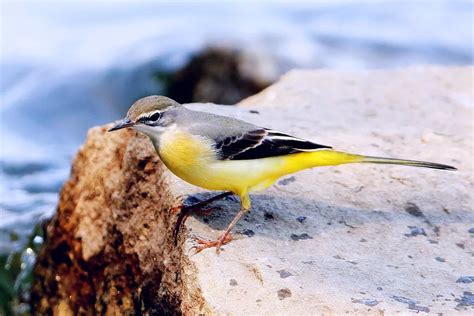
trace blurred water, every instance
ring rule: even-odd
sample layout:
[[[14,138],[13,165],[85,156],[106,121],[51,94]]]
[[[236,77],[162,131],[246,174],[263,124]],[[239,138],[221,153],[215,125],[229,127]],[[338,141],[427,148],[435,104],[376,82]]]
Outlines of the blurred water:
[[[294,3],[271,5],[263,2],[219,3],[196,3],[166,4],[160,3],[62,2],[2,2],[1,6],[0,165],[0,254],[20,249],[35,222],[52,214],[61,185],[68,175],[70,160],[84,138],[89,127],[114,120],[122,116],[132,101],[142,96],[160,92],[160,84],[152,78],[156,70],[173,70],[183,64],[192,54],[210,43],[225,43],[257,50],[276,60],[278,74],[294,67],[322,67],[344,69],[387,68],[419,64],[465,65],[473,62],[473,3],[468,1],[391,1]]]

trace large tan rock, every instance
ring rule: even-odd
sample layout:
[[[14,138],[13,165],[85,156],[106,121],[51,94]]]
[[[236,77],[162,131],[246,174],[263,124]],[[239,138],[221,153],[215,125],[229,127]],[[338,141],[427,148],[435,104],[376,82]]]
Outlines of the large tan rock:
[[[177,179],[161,163],[147,138],[130,131],[107,134],[105,126],[92,129],[74,162],[70,178],[63,188],[57,212],[47,229],[47,242],[38,259],[33,294],[35,312],[131,314],[141,311],[152,314],[162,311],[189,314],[332,314],[353,313],[368,314],[422,312],[454,314],[472,312],[474,284],[470,278],[474,271],[473,151],[473,68],[420,67],[403,70],[348,73],[329,71],[292,71],[270,88],[232,108],[197,104],[192,107],[234,116],[350,152],[424,160],[456,165],[460,171],[452,172],[394,166],[368,165],[349,165],[308,170],[287,177],[269,190],[253,194],[253,209],[237,226],[233,241],[218,255],[211,249],[193,256],[193,236],[215,238],[238,211],[238,203],[231,199],[213,204],[215,209],[208,215],[190,218],[177,246],[173,245],[172,230],[177,216],[169,211],[191,195],[191,199],[211,196]]]

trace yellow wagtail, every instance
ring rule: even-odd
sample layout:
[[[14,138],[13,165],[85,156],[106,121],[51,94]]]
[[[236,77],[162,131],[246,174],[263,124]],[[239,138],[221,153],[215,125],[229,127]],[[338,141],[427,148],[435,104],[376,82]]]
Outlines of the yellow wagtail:
[[[136,101],[129,110],[126,117],[108,131],[112,131],[130,127],[149,136],[161,160],[175,175],[192,184],[210,190],[228,191],[191,207],[200,207],[217,199],[234,193],[240,197],[241,209],[219,238],[215,241],[197,240],[200,245],[197,252],[210,247],[216,247],[217,253],[221,246],[231,240],[230,232],[242,216],[249,210],[251,203],[249,196],[250,192],[267,188],[273,184],[278,178],[304,169],[322,166],[331,166],[350,163],[367,163],[392,164],[450,170],[457,170],[451,166],[428,162],[357,155],[333,150],[331,147],[318,144],[269,129],[260,127],[237,119],[191,110],[169,98],[161,96],[149,96]],[[181,216],[175,230],[175,235],[185,217]]]

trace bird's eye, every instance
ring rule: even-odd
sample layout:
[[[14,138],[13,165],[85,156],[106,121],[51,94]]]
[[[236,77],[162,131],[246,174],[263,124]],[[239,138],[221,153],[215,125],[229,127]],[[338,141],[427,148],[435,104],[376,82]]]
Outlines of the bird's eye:
[[[149,117],[148,118],[149,121],[157,121],[159,118],[160,120],[161,114],[160,112],[156,112]]]
[[[160,112],[156,112],[149,116],[144,116],[138,119],[138,123],[139,122],[150,125],[151,124],[155,123],[160,119],[161,115],[161,113]]]

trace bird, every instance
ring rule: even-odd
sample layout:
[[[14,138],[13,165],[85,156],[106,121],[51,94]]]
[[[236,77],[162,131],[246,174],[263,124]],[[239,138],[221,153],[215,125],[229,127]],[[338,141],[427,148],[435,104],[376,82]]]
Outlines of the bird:
[[[148,136],[162,162],[172,173],[188,183],[208,190],[225,192],[212,198],[182,209],[174,231],[176,239],[181,226],[191,210],[202,207],[218,199],[234,194],[240,198],[240,210],[220,236],[215,240],[197,239],[196,253],[208,248],[215,248],[218,254],[222,246],[232,240],[231,231],[238,222],[251,208],[250,193],[268,188],[276,182],[280,177],[306,169],[323,166],[332,166],[351,163],[367,163],[401,165],[447,170],[456,170],[456,168],[448,165],[422,161],[379,157],[354,154],[335,150],[330,146],[323,145],[271,129],[258,126],[242,120],[206,112],[192,110],[181,104],[165,96],[152,95],[140,99],[132,104],[125,118],[116,122],[108,132],[116,131],[125,128],[131,128]]]

